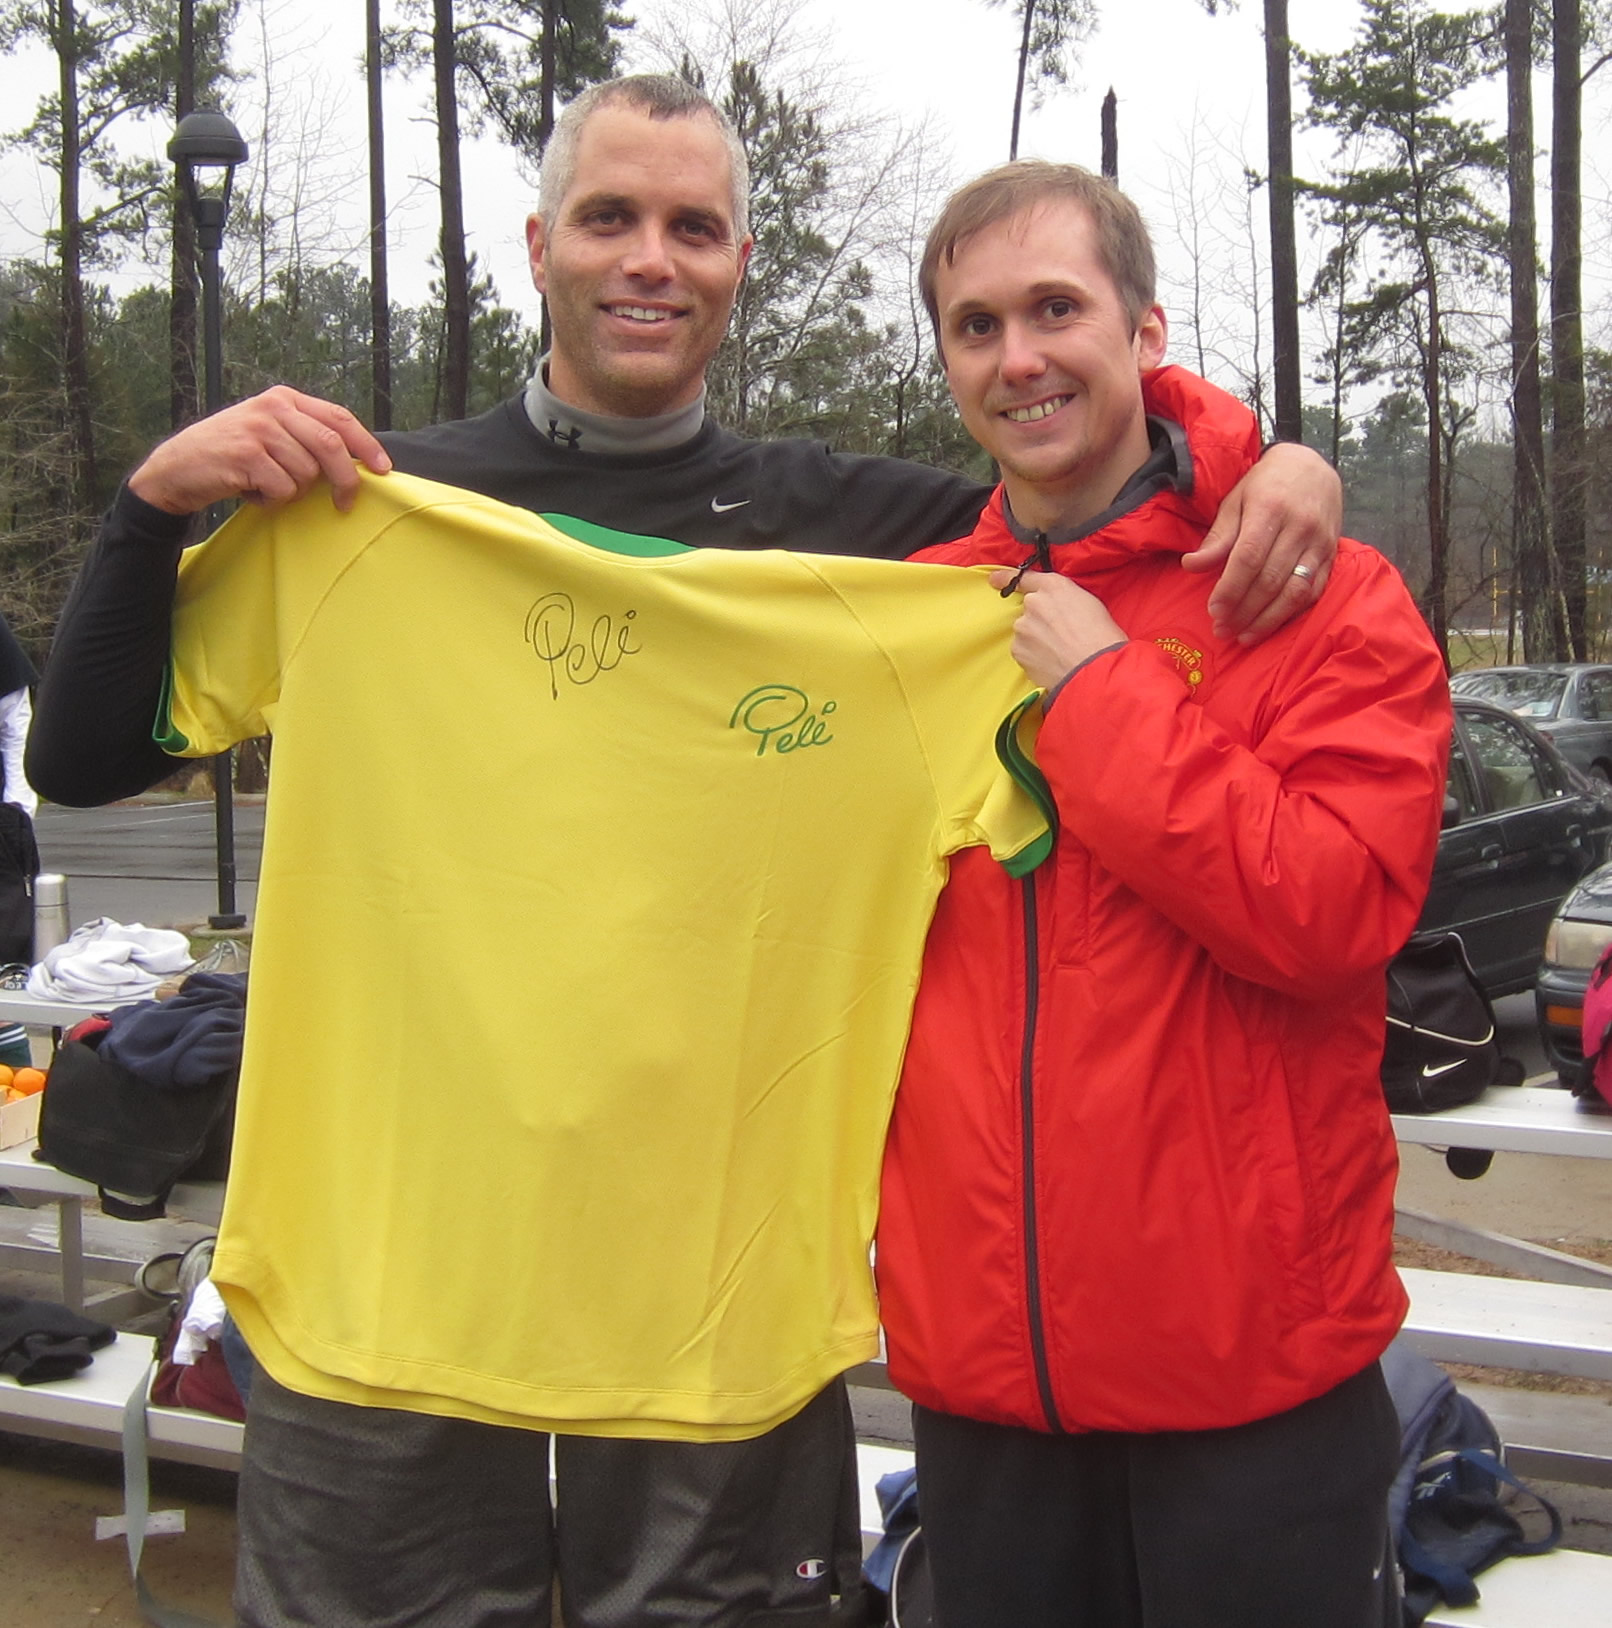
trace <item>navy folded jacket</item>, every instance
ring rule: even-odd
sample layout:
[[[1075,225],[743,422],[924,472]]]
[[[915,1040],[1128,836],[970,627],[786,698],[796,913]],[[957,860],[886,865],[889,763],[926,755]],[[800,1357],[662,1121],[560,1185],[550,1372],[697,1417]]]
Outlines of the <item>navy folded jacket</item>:
[[[196,973],[167,1001],[145,1001],[115,1010],[99,1052],[153,1085],[185,1089],[212,1084],[239,1071],[244,1025],[246,974]]]

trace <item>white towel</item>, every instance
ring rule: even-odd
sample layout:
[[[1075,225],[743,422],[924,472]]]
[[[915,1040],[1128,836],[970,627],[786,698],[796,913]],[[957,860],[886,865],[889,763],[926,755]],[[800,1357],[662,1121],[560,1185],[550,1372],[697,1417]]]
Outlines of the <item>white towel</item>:
[[[92,1005],[110,1000],[123,1001],[148,998],[164,978],[192,965],[187,938],[176,931],[121,924],[104,917],[77,927],[67,941],[53,949],[30,972],[26,991],[35,998]]]
[[[210,1277],[202,1280],[193,1291],[175,1340],[172,1353],[174,1362],[181,1365],[194,1365],[208,1344],[220,1335],[227,1311],[221,1296]]]

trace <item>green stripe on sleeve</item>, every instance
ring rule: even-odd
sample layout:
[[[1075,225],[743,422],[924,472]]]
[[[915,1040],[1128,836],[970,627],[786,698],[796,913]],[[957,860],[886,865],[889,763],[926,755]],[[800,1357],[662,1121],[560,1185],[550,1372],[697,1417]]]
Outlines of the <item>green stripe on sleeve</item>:
[[[1024,849],[1000,862],[1005,872],[1014,879],[1020,879],[1030,874],[1052,855],[1056,834],[1049,829]]]
[[[172,711],[174,688],[174,670],[171,658],[165,667],[162,688],[152,731],[153,739],[164,751],[177,756],[186,754],[192,742],[173,724]]]
[[[1047,825],[1047,830],[1027,847],[1000,863],[1011,877],[1020,878],[1032,872],[1052,854],[1058,828],[1057,808],[1046,779],[1019,739],[1019,727],[1031,708],[1041,701],[1044,692],[1038,691],[1023,699],[1003,720],[997,731],[995,744],[999,760],[1014,781],[1036,805]]]

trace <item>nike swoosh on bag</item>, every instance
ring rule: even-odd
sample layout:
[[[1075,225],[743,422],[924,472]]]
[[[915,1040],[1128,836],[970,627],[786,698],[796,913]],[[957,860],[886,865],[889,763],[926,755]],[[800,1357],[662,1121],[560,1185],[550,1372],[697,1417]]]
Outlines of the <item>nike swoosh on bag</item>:
[[[710,503],[710,507],[713,514],[722,514],[747,505],[753,500],[744,499],[729,503],[724,503],[713,497]]]
[[[1422,1077],[1430,1079],[1449,1071],[1463,1066],[1465,1059],[1459,1059],[1440,1065],[1424,1065],[1422,1071]]]

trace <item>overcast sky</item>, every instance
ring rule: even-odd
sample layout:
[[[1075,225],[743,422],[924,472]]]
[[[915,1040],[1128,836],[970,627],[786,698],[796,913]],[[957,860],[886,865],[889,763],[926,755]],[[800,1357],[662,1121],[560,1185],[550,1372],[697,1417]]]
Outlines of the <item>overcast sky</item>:
[[[1108,8],[1072,70],[1070,84],[1027,113],[1021,152],[1097,166],[1099,102],[1110,85],[1117,92],[1121,180],[1148,213],[1167,265],[1166,304],[1181,298],[1182,251],[1171,248],[1185,193],[1196,192],[1218,239],[1214,252],[1234,258],[1249,232],[1235,199],[1240,169],[1264,167],[1263,58],[1255,0],[1210,18],[1199,0],[1150,0],[1147,4]],[[926,151],[960,180],[1006,157],[1017,40],[1012,17],[977,0],[803,0],[798,23],[861,108],[886,109],[910,126],[926,120]],[[320,171],[302,177],[300,211],[310,240],[362,264],[367,204],[361,78],[362,8],[358,0],[243,0],[238,55],[251,60],[254,36],[264,30],[273,38],[280,82],[272,86],[281,153],[274,172],[284,180],[299,127],[326,157]],[[393,297],[412,302],[424,297],[435,224],[433,135],[425,115],[428,82],[391,80],[388,95]],[[466,166],[467,221],[472,247],[493,275],[504,303],[532,309],[521,234],[531,186],[495,144],[475,143]],[[54,177],[16,155],[0,161],[0,254],[37,252],[37,231],[53,211]],[[1609,169],[1612,160],[1612,84],[1596,85],[1586,110],[1586,245],[1607,242]],[[0,119],[15,128],[54,79],[53,61],[38,51],[0,61]],[[1294,39],[1312,49],[1337,50],[1348,42],[1357,16],[1355,0],[1291,0]],[[690,9],[676,0],[620,0],[649,33],[658,19]],[[1322,138],[1300,131],[1299,169],[1318,172],[1331,154]],[[261,99],[262,87],[242,90],[242,133],[261,150],[250,102]],[[1548,142],[1548,82],[1541,78],[1536,93],[1538,144]],[[641,42],[629,45],[629,68],[652,66]],[[1607,317],[1594,318],[1591,332],[1608,342]],[[168,132],[153,129],[145,140],[158,149]]]

